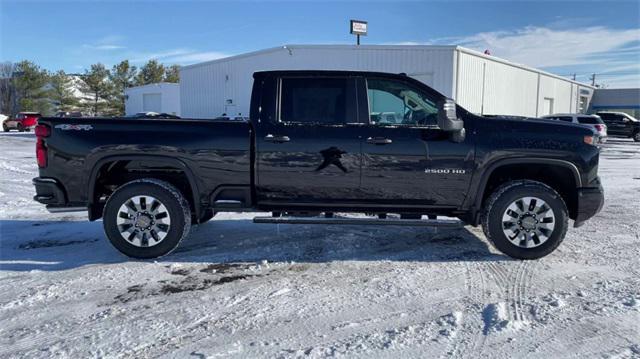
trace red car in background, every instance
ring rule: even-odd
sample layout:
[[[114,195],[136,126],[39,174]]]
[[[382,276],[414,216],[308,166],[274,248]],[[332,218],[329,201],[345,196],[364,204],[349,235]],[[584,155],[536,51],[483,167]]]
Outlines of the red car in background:
[[[37,120],[41,117],[41,113],[31,112],[20,112],[12,119],[8,119],[3,122],[3,129],[5,133],[13,129],[15,129],[21,132],[29,131],[35,127],[37,123]]]

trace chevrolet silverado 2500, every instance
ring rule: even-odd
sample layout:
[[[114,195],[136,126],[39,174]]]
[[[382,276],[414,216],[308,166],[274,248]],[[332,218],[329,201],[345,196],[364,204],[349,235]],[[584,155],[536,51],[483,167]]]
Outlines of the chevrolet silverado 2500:
[[[192,224],[207,221],[220,211],[272,211],[272,216],[254,218],[259,223],[381,224],[438,226],[459,223],[482,226],[487,237],[503,254],[522,259],[540,258],[552,252],[563,240],[571,219],[576,227],[595,215],[604,203],[603,191],[597,174],[599,154],[592,129],[551,120],[484,117],[472,114],[428,86],[402,74],[343,71],[270,71],[255,73],[249,121],[181,119],[41,118],[36,129],[39,176],[33,180],[37,192],[35,199],[52,211],[88,210],[89,220],[103,219],[105,233],[116,249],[133,258],[151,258],[168,254],[187,236]],[[337,213],[370,213],[369,217],[354,218],[333,216]],[[459,220],[437,220],[437,216],[455,217]]]

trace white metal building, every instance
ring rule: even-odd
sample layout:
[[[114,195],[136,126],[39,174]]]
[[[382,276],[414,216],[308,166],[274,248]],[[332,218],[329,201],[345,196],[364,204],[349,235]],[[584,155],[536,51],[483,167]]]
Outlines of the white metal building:
[[[594,87],[539,70],[457,46],[371,45],[288,45],[182,67],[180,73],[181,107],[183,117],[215,117],[223,114],[248,116],[253,72],[263,70],[354,70],[398,73],[403,72],[454,99],[465,108],[475,113],[529,116],[540,116],[553,113],[583,112],[587,111]]]
[[[181,112],[180,85],[176,83],[170,83],[163,82],[134,87],[125,89],[125,111],[126,115],[132,115],[141,112],[153,112],[174,114],[180,116]]]

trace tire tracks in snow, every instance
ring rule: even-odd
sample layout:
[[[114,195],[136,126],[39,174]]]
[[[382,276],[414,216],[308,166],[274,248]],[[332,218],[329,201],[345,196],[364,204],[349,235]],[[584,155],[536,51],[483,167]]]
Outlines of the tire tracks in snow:
[[[457,358],[472,358],[482,356],[485,349],[491,323],[485,317],[485,309],[496,299],[505,303],[507,308],[506,317],[507,323],[514,328],[518,328],[531,320],[531,316],[526,307],[529,290],[538,261],[526,261],[514,262],[510,261],[503,264],[493,261],[484,262],[465,262],[465,282],[468,293],[467,297],[469,302],[466,306],[464,313],[461,331],[452,346],[443,356]],[[497,293],[492,291],[492,287],[497,288]]]
[[[489,297],[489,292],[487,286],[485,271],[481,263],[475,262],[465,262],[465,284],[467,291],[467,302],[463,315],[460,331],[450,349],[445,352],[443,357],[462,358],[470,355],[468,353],[480,354],[484,346],[486,338],[484,334],[484,322],[481,316],[475,315],[483,308]]]

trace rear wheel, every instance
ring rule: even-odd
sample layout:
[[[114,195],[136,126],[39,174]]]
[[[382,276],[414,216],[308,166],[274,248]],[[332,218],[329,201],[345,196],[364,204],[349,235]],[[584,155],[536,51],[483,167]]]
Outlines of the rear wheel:
[[[3,122],[3,131],[5,132],[9,132],[10,130],[5,122],[4,124]]]
[[[535,259],[543,257],[552,252],[558,247],[564,238],[568,227],[568,212],[562,197],[550,187],[540,182],[525,180],[509,182],[499,187],[487,200],[482,221],[483,229],[487,238],[501,252],[515,258],[522,259]]]
[[[640,131],[636,131],[633,136],[633,140],[636,142],[640,142]]]
[[[175,249],[178,245],[188,234],[191,222],[191,212],[189,204],[180,191],[170,184],[166,182],[154,179],[142,179],[127,183],[116,190],[109,198],[105,206],[103,222],[105,233],[114,247],[124,254],[130,257],[143,259],[159,257],[168,254]]]
[[[24,126],[20,123],[18,123],[17,128],[19,132],[24,132]]]

